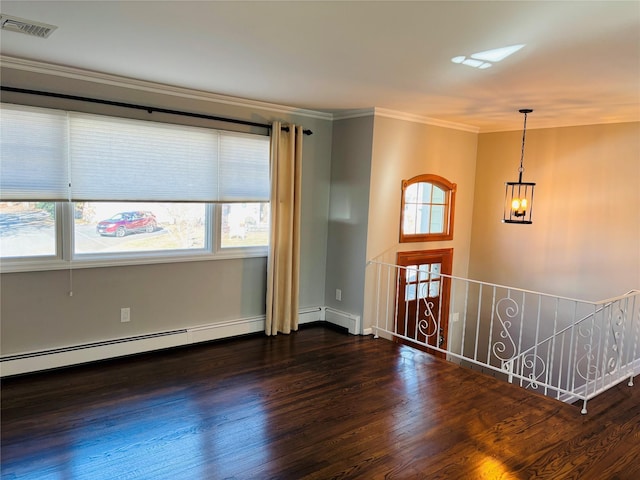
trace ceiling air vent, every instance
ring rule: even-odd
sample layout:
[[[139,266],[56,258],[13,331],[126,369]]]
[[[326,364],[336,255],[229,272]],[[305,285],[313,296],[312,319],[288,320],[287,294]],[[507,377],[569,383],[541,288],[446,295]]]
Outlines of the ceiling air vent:
[[[8,15],[0,14],[0,28],[4,30],[16,32],[38,37],[41,38],[48,38],[54,30],[58,27],[40,22],[36,22]]]

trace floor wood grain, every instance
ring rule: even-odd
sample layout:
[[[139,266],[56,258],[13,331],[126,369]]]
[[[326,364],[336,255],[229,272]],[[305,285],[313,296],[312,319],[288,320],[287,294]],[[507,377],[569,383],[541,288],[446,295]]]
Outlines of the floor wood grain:
[[[589,415],[580,415],[580,408],[545,398],[482,374],[462,368],[413,349],[380,339],[353,336],[315,325],[288,336],[244,338],[160,352],[50,372],[6,379],[2,383],[1,433],[2,479],[112,479],[437,479],[640,479],[640,387],[621,385],[589,403]]]

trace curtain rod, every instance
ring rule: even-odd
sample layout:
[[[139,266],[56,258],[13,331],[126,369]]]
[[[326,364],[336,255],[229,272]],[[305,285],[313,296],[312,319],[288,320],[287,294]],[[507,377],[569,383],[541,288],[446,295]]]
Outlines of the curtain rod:
[[[100,104],[148,111],[150,114],[154,112],[170,114],[217,121],[227,123],[237,124],[263,128],[271,130],[272,125],[231,118],[182,111],[129,103],[105,100],[79,96],[26,89],[4,86],[0,86],[0,90],[3,91],[42,96]],[[304,128],[303,133],[306,135],[312,135],[312,131]],[[283,126],[282,130],[289,132],[289,126]]]

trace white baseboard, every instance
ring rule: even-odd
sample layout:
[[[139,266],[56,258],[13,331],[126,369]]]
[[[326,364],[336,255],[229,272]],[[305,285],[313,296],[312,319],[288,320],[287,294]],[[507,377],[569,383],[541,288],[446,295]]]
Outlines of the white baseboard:
[[[162,349],[244,335],[264,331],[265,325],[265,316],[259,316],[237,320],[197,326],[171,331],[161,332],[136,336],[46,350],[21,353],[0,358],[0,377],[15,375],[56,368]],[[310,307],[299,310],[299,323],[301,324],[324,320],[324,307]]]
[[[299,310],[299,324],[311,323],[324,320],[323,313],[324,307],[311,307],[304,309]]]
[[[188,343],[197,343],[244,335],[264,331],[265,325],[265,318],[261,316],[250,318],[220,323],[211,324],[194,327],[187,329]]]
[[[324,307],[323,312],[324,316],[323,319],[328,322],[348,329],[349,333],[355,335],[361,335],[361,327],[360,316],[341,311],[330,307]]]
[[[393,340],[394,338],[393,334],[391,334],[391,332],[374,327],[370,329],[373,335],[377,338],[383,338],[387,340]]]
[[[265,316],[259,316],[246,319],[206,325],[188,328],[187,332],[189,336],[189,343],[196,343],[227,338],[254,333],[258,333],[264,331],[265,327]],[[322,307],[311,307],[299,311],[299,324],[310,323],[321,320]]]

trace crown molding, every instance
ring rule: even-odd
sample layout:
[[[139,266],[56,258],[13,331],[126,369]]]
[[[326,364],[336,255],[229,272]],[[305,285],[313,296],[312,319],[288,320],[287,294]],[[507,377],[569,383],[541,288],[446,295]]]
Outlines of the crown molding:
[[[372,108],[348,110],[339,112],[333,114],[333,120],[340,120],[363,117],[376,116],[401,120],[458,130],[474,133],[479,133],[480,129],[474,126],[441,120],[423,116],[377,107]]]
[[[407,113],[383,108],[375,107],[375,115],[378,116],[408,121],[416,123],[420,123],[433,126],[437,126],[451,129],[460,130],[473,133],[479,133],[480,129],[477,127],[465,124],[436,119],[424,116]]]
[[[125,88],[196,100],[261,110],[277,113],[331,121],[372,116],[384,117],[475,133],[479,133],[480,129],[473,126],[377,107],[348,110],[331,113],[305,109],[231,96],[167,85],[109,74],[14,57],[0,55],[0,67],[31,72]]]
[[[364,109],[347,110],[333,113],[333,120],[341,120],[355,118],[366,117],[375,115],[375,108],[368,108]]]
[[[0,55],[0,67],[55,76],[59,77],[92,82],[112,86],[120,87],[190,99],[228,105],[268,111],[274,113],[279,113],[332,121],[333,115],[329,113],[286,106],[282,105],[207,92],[134,79],[103,73],[19,58]]]

